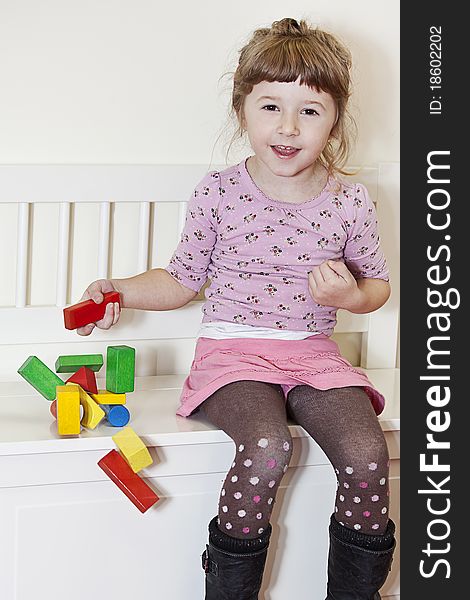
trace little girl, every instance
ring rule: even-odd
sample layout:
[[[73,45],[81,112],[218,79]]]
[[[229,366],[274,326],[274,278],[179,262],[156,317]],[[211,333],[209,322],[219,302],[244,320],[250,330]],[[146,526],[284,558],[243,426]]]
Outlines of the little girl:
[[[101,303],[104,291],[119,290],[123,307],[166,310],[183,306],[195,297],[209,276],[211,282],[205,293],[204,315],[189,376],[184,383],[178,415],[188,416],[199,410],[235,441],[235,457],[221,490],[218,513],[209,524],[209,542],[203,555],[207,600],[253,600],[258,598],[271,531],[270,519],[276,493],[291,458],[292,441],[287,422],[288,416],[303,427],[317,442],[329,458],[337,476],[337,495],[329,527],[328,600],[377,600],[390,568],[395,544],[393,522],[389,519],[388,450],[377,418],[385,400],[361,371],[348,364],[331,338],[338,308],[357,313],[374,312],[389,298],[388,269],[380,247],[375,210],[365,187],[336,179],[348,155],[347,104],[350,93],[350,54],[334,36],[288,17],[256,32],[242,50],[234,77],[232,103],[241,134],[247,133],[253,154],[236,166],[204,176],[189,202],[186,223],[178,246],[166,269],[155,269],[128,279],[95,281],[82,296]],[[119,306],[110,304],[102,321],[80,328],[79,333],[87,336],[95,326],[107,329],[119,319]]]

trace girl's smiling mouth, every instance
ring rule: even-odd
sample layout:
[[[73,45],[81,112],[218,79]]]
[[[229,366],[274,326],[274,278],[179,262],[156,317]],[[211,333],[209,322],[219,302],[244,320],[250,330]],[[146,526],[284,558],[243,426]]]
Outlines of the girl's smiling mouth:
[[[277,145],[270,146],[274,153],[277,157],[283,159],[287,159],[291,158],[299,153],[301,149],[291,146]]]

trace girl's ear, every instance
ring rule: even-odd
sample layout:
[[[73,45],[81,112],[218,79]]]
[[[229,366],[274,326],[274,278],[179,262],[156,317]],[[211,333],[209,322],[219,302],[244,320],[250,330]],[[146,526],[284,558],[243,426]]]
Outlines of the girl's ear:
[[[340,110],[338,106],[337,102],[335,102],[335,118],[330,130],[329,139],[338,137],[337,136],[338,130],[339,129],[338,125],[340,117]]]
[[[339,127],[338,126],[339,114],[337,113],[336,119],[330,131],[329,139],[337,139],[338,131]]]

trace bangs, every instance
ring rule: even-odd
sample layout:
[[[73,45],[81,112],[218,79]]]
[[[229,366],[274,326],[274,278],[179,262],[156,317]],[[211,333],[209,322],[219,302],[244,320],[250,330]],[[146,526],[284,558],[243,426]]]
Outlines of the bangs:
[[[296,81],[300,78],[300,84],[330,93],[334,97],[341,96],[344,92],[341,78],[336,75],[332,69],[332,64],[319,52],[312,51],[311,43],[305,43],[302,38],[292,39],[281,38],[280,40],[271,43],[268,47],[260,48],[252,62],[251,67],[244,78],[246,84],[255,85],[263,81],[272,82],[276,81],[288,83]]]

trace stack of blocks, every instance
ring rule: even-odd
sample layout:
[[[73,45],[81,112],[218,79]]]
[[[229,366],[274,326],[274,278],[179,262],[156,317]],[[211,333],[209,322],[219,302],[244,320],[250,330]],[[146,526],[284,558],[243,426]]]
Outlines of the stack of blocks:
[[[55,364],[56,373],[73,373],[65,382],[52,371],[37,356],[30,356],[18,370],[19,374],[47,399],[51,401],[51,413],[57,419],[58,433],[62,435],[80,435],[81,426],[93,430],[104,418],[110,426],[119,427],[127,425],[131,416],[126,406],[126,393],[134,391],[135,361],[135,348],[122,345],[107,347],[106,388],[98,390],[95,375],[103,365],[103,355],[97,354],[59,356]],[[83,409],[83,414],[80,418],[80,405]]]

